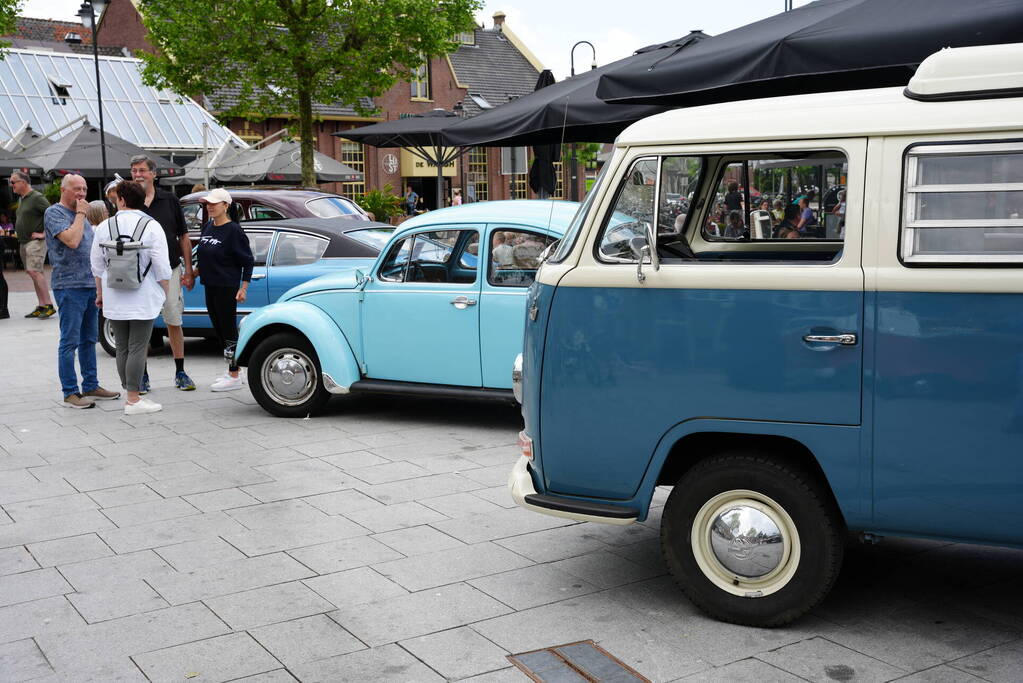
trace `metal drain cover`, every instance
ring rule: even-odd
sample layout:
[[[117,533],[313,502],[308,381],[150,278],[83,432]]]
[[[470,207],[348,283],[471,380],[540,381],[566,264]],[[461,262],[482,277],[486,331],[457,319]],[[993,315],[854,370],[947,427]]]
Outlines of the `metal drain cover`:
[[[650,683],[650,681],[603,649],[598,646],[591,640],[587,640],[508,656],[509,660],[533,680],[540,683]]]

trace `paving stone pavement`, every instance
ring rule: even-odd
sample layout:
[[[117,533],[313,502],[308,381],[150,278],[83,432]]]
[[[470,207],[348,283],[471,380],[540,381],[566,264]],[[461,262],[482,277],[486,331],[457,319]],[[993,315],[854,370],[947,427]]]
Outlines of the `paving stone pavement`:
[[[246,391],[215,395],[206,388],[222,370],[217,349],[200,339],[187,342],[187,369],[201,388],[185,394],[172,388],[173,365],[166,349],[151,357],[152,397],[166,408],[156,415],[125,417],[115,401],[84,412],[61,408],[55,365],[57,321],[24,320],[31,294],[11,294],[12,319],[0,322],[0,386],[6,399],[0,420],[0,681],[478,681],[526,681],[505,655],[590,638],[653,681],[1023,681],[1023,553],[1005,549],[910,540],[887,540],[879,546],[851,545],[838,585],[819,609],[785,629],[760,630],[719,623],[702,616],[675,588],[659,555],[657,526],[666,491],[659,491],[649,522],[624,528],[577,523],[518,510],[504,490],[503,479],[515,460],[519,415],[510,407],[468,402],[382,398],[335,399],[323,417],[285,421],[265,414]],[[108,389],[117,385],[113,361],[99,350],[100,380]]]

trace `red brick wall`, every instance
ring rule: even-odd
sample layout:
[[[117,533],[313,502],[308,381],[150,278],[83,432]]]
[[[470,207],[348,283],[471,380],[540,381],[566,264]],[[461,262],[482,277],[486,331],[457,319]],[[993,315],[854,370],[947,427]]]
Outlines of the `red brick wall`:
[[[99,46],[107,46],[126,47],[132,51],[139,50],[155,53],[155,49],[147,39],[147,32],[142,23],[140,15],[130,0],[111,0],[100,21],[99,34]]]

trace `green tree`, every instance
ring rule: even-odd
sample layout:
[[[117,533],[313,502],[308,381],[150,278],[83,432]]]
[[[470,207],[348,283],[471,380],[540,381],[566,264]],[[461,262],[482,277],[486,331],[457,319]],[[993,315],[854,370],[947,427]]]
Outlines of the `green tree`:
[[[313,103],[348,103],[364,114],[370,113],[359,105],[359,98],[378,96],[430,58],[454,50],[456,33],[474,29],[473,12],[481,6],[480,0],[142,0],[138,6],[151,41],[160,54],[143,56],[145,82],[184,93],[207,95],[223,117],[296,115],[301,142],[303,185],[315,185],[313,162]],[[217,96],[231,88],[231,107]]]
[[[23,0],[0,0],[0,36],[9,35],[13,34],[16,29],[16,19],[19,15]],[[10,42],[0,39],[0,61],[4,58],[4,49],[10,46]]]

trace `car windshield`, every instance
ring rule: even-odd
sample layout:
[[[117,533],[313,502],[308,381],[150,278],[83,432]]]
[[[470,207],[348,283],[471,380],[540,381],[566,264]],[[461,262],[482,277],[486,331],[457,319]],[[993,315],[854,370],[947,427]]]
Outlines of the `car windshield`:
[[[368,246],[381,250],[388,242],[393,231],[393,228],[370,228],[345,232],[346,236]]]
[[[329,196],[312,199],[306,203],[306,207],[316,216],[322,218],[330,218],[355,215],[361,216],[363,213],[358,206],[349,200],[335,196]]]

